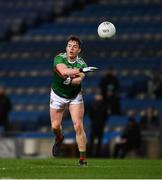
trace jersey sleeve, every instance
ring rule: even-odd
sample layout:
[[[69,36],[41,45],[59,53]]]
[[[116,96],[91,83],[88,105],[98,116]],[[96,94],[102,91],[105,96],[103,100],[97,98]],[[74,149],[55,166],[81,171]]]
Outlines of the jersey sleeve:
[[[53,63],[53,67],[56,67],[57,63],[58,64],[64,63],[64,61],[62,57],[58,55],[58,56],[55,57]]]
[[[79,63],[81,68],[83,68],[88,67],[88,66],[82,58],[78,61]]]
[[[88,67],[88,66],[85,62],[82,67],[83,68]]]

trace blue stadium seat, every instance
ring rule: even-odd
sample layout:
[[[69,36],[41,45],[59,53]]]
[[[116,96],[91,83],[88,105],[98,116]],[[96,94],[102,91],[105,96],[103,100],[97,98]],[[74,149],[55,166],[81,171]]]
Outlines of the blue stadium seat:
[[[102,144],[107,144],[111,142],[111,140],[113,140],[115,138],[120,136],[122,134],[120,132],[114,131],[108,131],[104,132],[104,133],[102,141]]]
[[[108,116],[107,124],[108,128],[111,128],[124,127],[127,125],[128,121],[128,116],[121,115],[123,116],[119,115],[113,115],[109,117]]]
[[[137,110],[142,109],[146,109],[148,107],[155,107],[155,108],[160,110],[162,107],[162,100],[160,99],[161,100],[151,99],[136,99],[128,98],[125,98],[121,99],[121,106],[123,109],[123,111],[125,111],[129,109],[135,109]]]

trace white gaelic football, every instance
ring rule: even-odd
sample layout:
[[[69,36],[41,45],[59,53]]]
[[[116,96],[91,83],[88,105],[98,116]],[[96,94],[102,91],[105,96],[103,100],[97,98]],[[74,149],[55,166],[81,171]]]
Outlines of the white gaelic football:
[[[106,22],[102,22],[98,27],[97,31],[100,38],[110,38],[115,35],[116,31],[116,29],[114,25],[115,24],[110,23],[112,22],[104,21]]]

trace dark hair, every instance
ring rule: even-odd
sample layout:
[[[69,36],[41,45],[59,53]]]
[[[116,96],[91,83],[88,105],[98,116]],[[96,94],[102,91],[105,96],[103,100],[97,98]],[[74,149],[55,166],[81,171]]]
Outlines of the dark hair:
[[[72,35],[68,37],[67,42],[72,41],[76,41],[81,49],[82,43],[82,42],[79,37]]]

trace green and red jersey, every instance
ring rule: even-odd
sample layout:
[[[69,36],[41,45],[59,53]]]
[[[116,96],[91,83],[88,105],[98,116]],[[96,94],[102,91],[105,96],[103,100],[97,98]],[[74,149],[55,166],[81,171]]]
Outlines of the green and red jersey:
[[[74,98],[81,90],[81,85],[76,86],[69,84],[71,85],[66,85],[63,83],[65,80],[65,78],[61,76],[61,74],[57,71],[56,66],[58,64],[64,64],[69,68],[82,68],[87,67],[87,65],[81,57],[77,57],[75,61],[73,62],[68,61],[66,53],[62,53],[58,55],[54,58],[53,65],[53,75],[52,88],[55,93],[60,96],[66,98]]]

